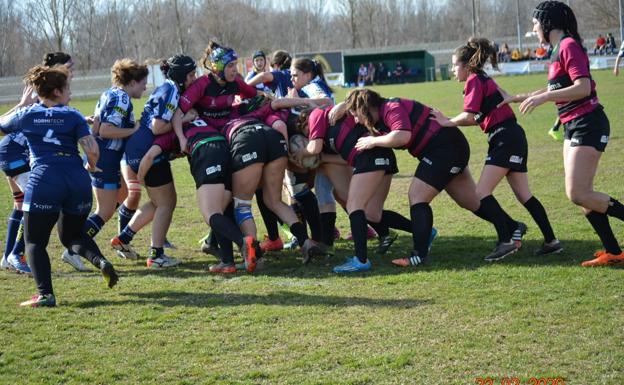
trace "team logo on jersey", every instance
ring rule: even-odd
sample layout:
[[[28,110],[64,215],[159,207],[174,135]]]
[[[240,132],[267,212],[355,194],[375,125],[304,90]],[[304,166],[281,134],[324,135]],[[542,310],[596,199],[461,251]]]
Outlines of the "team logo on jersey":
[[[422,158],[422,162],[423,162],[429,165],[432,165],[433,162],[429,159],[425,157]]]
[[[384,166],[384,165],[388,166],[390,163],[389,159],[387,158],[376,158],[375,161],[374,160],[376,166]]]
[[[515,155],[512,155],[509,160],[510,164],[511,163],[521,164],[523,160],[523,157]]]
[[[175,111],[175,106],[173,104],[169,103],[167,103],[165,107],[167,107],[165,108],[171,111]]]
[[[113,110],[117,112],[123,116],[124,117],[126,117],[128,114],[127,110],[123,109],[122,107],[116,106],[112,108],[114,109]]]
[[[221,171],[221,165],[216,165],[218,166],[212,166],[207,168],[206,170],[206,174],[209,175],[216,173]]]
[[[605,135],[602,135],[600,141],[602,143],[606,143],[604,144],[608,143],[609,139],[609,136]]]
[[[452,167],[450,171],[451,174],[457,174],[461,172],[461,168],[459,167]]]
[[[245,163],[258,158],[257,153],[257,152],[253,151],[255,152],[244,154],[242,157],[242,162]]]

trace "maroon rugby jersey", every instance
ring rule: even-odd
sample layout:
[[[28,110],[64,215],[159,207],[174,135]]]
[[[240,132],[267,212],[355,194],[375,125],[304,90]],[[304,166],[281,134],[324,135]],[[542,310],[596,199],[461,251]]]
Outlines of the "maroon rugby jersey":
[[[208,124],[216,128],[221,128],[230,118],[231,111],[237,95],[243,98],[250,98],[256,96],[258,90],[254,87],[250,86],[243,81],[242,77],[238,76],[233,82],[228,82],[223,86],[217,83],[211,74],[207,74],[197,79],[194,83],[190,85],[180,97],[179,108],[185,113],[192,108],[196,109],[203,120]]]
[[[570,37],[563,37],[559,44],[558,48],[553,52],[548,74],[548,90],[551,91],[566,88],[572,86],[575,80],[582,78],[590,78],[591,92],[588,96],[578,100],[565,102],[556,102],[561,123],[566,123],[572,120],[592,112],[599,104],[598,98],[595,90],[595,83],[590,74],[588,55],[583,48],[577,41]]]
[[[496,107],[503,99],[501,94],[495,81],[485,74],[473,74],[469,75],[464,88],[464,111],[475,114],[475,119],[479,116],[483,117],[477,120],[483,132],[487,133],[495,126],[509,119],[515,119],[515,115],[511,107],[507,103],[499,108]]]
[[[411,135],[409,142],[401,148],[407,149],[412,156],[419,157],[434,136],[440,131],[441,127],[435,120],[431,118],[431,108],[413,100],[398,98],[386,99],[381,105],[379,109],[379,121],[376,126],[379,131],[384,133],[388,133],[392,131],[408,131]]]
[[[339,154],[349,165],[354,166],[355,156],[360,152],[354,148],[359,138],[369,135],[368,131],[362,124],[356,124],[355,120],[351,114],[347,114],[333,126],[329,124],[329,113],[332,108],[316,108],[310,114],[308,118],[309,135],[308,136],[309,140],[323,139],[323,152],[331,154]]]

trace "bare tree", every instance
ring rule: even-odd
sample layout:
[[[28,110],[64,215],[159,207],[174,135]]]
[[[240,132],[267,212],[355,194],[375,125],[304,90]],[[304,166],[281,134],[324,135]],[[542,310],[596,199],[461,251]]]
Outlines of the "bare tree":
[[[42,31],[46,39],[52,47],[59,51],[63,51],[64,40],[72,22],[71,11],[76,5],[76,0],[31,0],[27,2],[26,7],[33,23],[42,26]]]
[[[360,0],[339,0],[338,5],[339,11],[347,22],[350,34],[351,40],[351,48],[355,48],[359,45],[360,41],[357,22],[358,16],[358,9],[360,5]]]

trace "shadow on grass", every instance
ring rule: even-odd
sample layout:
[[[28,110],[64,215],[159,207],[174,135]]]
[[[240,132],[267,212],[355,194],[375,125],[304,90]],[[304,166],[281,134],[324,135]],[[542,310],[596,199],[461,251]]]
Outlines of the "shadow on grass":
[[[78,302],[71,306],[81,308],[91,308],[105,306],[132,305],[157,305],[165,307],[175,307],[179,306],[192,307],[240,306],[251,305],[307,306],[326,306],[349,307],[361,306],[370,307],[389,307],[407,309],[428,305],[434,303],[429,299],[387,299],[318,295],[284,291],[279,291],[265,295],[255,294],[224,294],[188,292],[182,291],[160,291],[158,292],[132,293],[126,292],[119,294],[127,298],[117,301],[113,300],[109,301],[101,300]]]
[[[369,272],[352,274],[347,277],[358,277],[409,274],[420,271],[424,272],[473,270],[495,265],[518,266],[562,266],[577,267],[584,260],[591,259],[594,252],[599,246],[599,241],[575,240],[562,240],[565,248],[562,253],[543,256],[538,256],[533,253],[541,245],[541,241],[531,240],[524,241],[521,250],[503,260],[491,264],[483,259],[494,248],[494,240],[490,238],[467,236],[450,237],[440,236],[434,242],[427,264],[418,267],[402,268],[395,266],[391,263],[392,259],[406,257],[411,249],[411,238],[408,234],[402,233],[392,247],[386,256],[378,257],[373,255],[376,240],[369,241],[369,254],[374,268]],[[265,258],[264,268],[255,271],[254,276],[301,278],[313,278],[320,279],[337,277],[331,271],[332,267],[342,263],[345,257],[352,255],[352,242],[340,241],[336,243],[336,255],[328,258],[317,258],[307,265],[302,265],[297,251],[284,251],[277,253],[268,253]],[[177,268],[160,270],[152,269],[120,266],[122,277],[158,276],[162,277],[185,278],[204,277],[211,274],[207,272],[209,265],[217,262],[215,258],[196,253],[199,257],[188,260]],[[242,272],[225,278],[238,277],[247,273]]]

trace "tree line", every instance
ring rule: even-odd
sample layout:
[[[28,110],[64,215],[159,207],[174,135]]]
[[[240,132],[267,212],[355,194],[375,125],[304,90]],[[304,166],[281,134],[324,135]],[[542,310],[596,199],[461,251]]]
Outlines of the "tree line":
[[[162,58],[181,51],[199,58],[208,40],[212,38],[236,49],[240,55],[249,55],[258,48],[270,53],[277,48],[292,52],[306,52],[379,47],[462,40],[472,35],[474,19],[477,34],[488,37],[515,37],[517,13],[524,33],[532,28],[531,13],[538,0],[299,0],[288,1],[272,0],[27,0],[20,2],[0,0],[0,77],[22,75],[29,67],[41,61],[44,52],[65,51],[72,55],[79,71],[107,68],[119,57],[131,57],[141,61]],[[581,31],[612,29],[617,38],[619,27],[618,0],[569,0],[570,4],[577,14]],[[596,36],[584,36],[587,41],[593,42]]]

